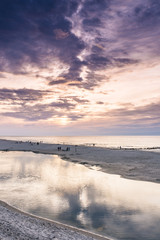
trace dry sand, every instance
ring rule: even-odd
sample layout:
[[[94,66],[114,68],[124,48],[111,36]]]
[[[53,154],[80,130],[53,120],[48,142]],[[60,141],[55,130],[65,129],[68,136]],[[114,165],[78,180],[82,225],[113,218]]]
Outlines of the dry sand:
[[[67,161],[75,162],[83,164],[87,166],[93,166],[97,169],[109,173],[116,174],[120,175],[125,178],[138,180],[149,181],[160,183],[160,152],[144,151],[141,150],[111,149],[97,147],[93,147],[68,145],[61,145],[60,151],[57,150],[60,145],[56,144],[47,144],[41,143],[38,145],[35,143],[24,142],[20,142],[8,140],[0,140],[0,150],[7,151],[31,151],[36,153],[51,154],[61,155],[60,156]],[[70,147],[70,151],[66,151],[67,147]]]

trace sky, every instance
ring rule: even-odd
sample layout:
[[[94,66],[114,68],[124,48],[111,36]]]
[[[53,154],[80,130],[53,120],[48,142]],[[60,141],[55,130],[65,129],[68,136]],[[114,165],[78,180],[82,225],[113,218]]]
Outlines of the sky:
[[[67,135],[160,135],[160,4],[160,0],[41,0],[0,0],[0,135],[32,136]]]

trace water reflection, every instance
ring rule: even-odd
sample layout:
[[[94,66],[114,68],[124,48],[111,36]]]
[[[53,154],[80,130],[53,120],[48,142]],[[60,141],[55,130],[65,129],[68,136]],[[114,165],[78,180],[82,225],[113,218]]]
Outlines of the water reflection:
[[[89,169],[82,165],[72,163],[64,161],[56,156],[28,153],[15,152],[0,152],[0,198],[5,201],[28,212],[76,226],[98,232],[105,235],[109,235],[118,239],[134,239],[158,240],[160,235],[160,185],[147,182],[128,180],[121,178],[117,175],[111,175],[101,172]]]

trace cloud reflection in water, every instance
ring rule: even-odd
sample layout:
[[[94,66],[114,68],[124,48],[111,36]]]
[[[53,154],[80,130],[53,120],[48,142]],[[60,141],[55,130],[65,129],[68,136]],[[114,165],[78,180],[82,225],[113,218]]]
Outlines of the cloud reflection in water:
[[[112,175],[89,169],[82,165],[61,160],[58,156],[44,155],[40,154],[16,152],[1,152],[1,157],[0,162],[1,166],[0,173],[0,193],[1,199],[11,204],[28,212],[48,218],[84,228],[121,239],[153,239],[158,240],[160,233],[160,185],[154,183],[124,179],[117,175]]]

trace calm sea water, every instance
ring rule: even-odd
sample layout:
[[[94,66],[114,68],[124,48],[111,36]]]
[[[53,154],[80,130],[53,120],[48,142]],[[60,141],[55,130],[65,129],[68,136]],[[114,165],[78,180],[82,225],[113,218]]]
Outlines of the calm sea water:
[[[104,147],[119,148],[120,146],[126,148],[160,148],[160,136],[87,136],[76,136],[68,137],[70,136],[64,137],[66,136],[58,137],[55,136],[51,137],[0,137],[0,138],[13,140],[30,141],[42,141],[46,143],[64,144],[79,145],[86,145],[91,146],[94,144],[97,146]]]
[[[160,184],[138,181],[129,180],[121,178],[117,175],[112,175],[108,174],[88,168],[82,165],[64,161],[60,157],[56,156],[36,154],[29,152],[0,152],[0,198],[12,205],[30,213],[43,217],[86,229],[103,235],[110,236],[115,239],[128,240],[160,240]]]

